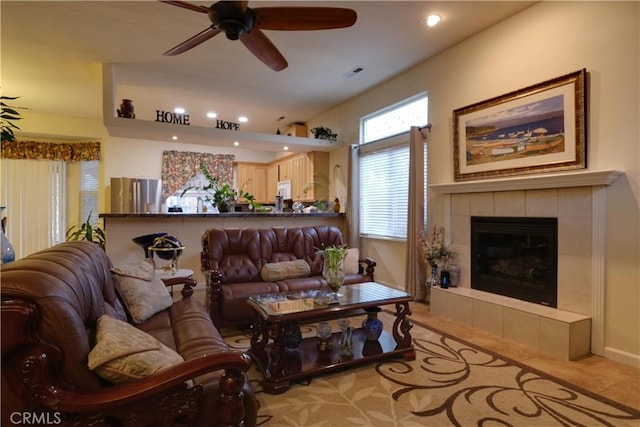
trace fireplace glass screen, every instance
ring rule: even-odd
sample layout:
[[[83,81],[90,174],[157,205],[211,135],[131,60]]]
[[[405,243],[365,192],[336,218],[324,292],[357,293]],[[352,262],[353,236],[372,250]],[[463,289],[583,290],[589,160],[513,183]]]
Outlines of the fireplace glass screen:
[[[480,290],[552,307],[557,307],[557,218],[503,217],[471,217],[471,287]]]

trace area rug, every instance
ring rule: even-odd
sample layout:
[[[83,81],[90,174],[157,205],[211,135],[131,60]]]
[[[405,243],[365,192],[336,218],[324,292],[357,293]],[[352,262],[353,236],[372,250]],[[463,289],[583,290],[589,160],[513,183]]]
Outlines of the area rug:
[[[412,333],[416,354],[416,360],[393,359],[312,378],[306,382],[296,383],[284,394],[274,395],[263,392],[260,384],[261,374],[253,369],[248,373],[260,405],[258,424],[267,427],[286,426],[320,427],[367,426],[480,426],[484,427],[503,426],[538,426],[542,427],[561,426],[640,426],[640,411],[630,408],[546,374],[538,370],[425,325],[414,322]],[[249,334],[245,332],[225,337],[231,347],[242,350],[249,348]],[[381,317],[388,331],[392,316],[383,312]],[[303,334],[315,334],[315,325],[304,325]],[[360,319],[354,318],[351,324],[358,324]]]

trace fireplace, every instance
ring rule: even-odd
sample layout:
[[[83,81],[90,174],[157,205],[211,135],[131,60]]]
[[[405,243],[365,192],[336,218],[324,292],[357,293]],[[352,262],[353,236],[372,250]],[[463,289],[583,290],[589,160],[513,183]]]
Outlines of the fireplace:
[[[471,288],[557,308],[557,264],[558,260],[557,237],[557,218],[519,217],[471,217]]]

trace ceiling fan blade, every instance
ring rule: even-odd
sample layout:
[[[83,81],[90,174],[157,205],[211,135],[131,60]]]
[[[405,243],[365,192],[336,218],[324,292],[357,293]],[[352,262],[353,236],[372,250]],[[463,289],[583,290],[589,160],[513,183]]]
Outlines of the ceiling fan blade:
[[[343,8],[319,7],[259,7],[251,10],[253,10],[256,16],[254,27],[269,30],[318,30],[338,28],[343,28],[351,26],[356,22],[357,15],[354,10]]]
[[[271,41],[266,36],[263,32],[256,28],[253,29],[253,30],[243,35],[239,38],[242,43],[259,59],[273,70],[278,71],[285,69],[288,65],[287,61]]]
[[[163,54],[165,56],[174,56],[183,53],[200,44],[208,40],[221,32],[220,30],[212,26],[211,26],[206,29],[202,31],[194,36],[171,49]]]
[[[182,1],[160,0],[161,2],[180,7],[194,11],[204,13],[208,13],[210,9],[207,7],[199,5],[195,5],[184,1]]]

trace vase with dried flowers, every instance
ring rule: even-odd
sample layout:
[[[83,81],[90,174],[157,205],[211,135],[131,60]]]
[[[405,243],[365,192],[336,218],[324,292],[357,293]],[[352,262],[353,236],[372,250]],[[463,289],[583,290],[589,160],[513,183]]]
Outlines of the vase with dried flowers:
[[[433,226],[429,232],[421,232],[418,236],[418,241],[423,253],[425,261],[431,267],[431,276],[427,281],[427,286],[433,286],[439,283],[444,283],[448,287],[449,281],[449,273],[448,268],[454,256],[454,252],[451,249],[450,245],[446,245],[444,241],[444,227],[440,226]],[[441,268],[441,277],[438,277],[438,269]]]

